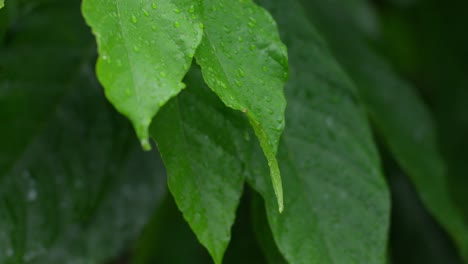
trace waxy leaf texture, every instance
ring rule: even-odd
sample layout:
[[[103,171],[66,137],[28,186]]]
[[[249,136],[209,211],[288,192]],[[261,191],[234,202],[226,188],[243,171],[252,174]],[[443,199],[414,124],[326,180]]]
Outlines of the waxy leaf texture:
[[[148,129],[153,118],[161,107],[171,98],[179,93],[186,86],[181,82],[189,68],[196,49],[201,39],[203,25],[198,17],[199,8],[198,1],[184,0],[137,1],[117,0],[84,0],[82,10],[87,22],[91,27],[97,40],[100,55],[97,65],[97,71],[98,77],[105,89],[107,98],[111,101],[118,110],[130,119],[142,144],[143,148],[150,149]]]

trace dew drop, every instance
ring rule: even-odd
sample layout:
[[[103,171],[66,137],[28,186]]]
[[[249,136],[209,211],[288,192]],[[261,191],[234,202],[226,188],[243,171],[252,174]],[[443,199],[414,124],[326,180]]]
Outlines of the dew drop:
[[[240,77],[244,77],[245,76],[245,72],[240,68],[238,70],[238,74]]]
[[[175,10],[174,8],[174,13],[179,14],[181,13],[181,10],[177,8]]]
[[[157,31],[157,27],[156,26],[152,26],[152,31],[156,32]]]
[[[138,21],[137,17],[134,15],[132,15],[131,19],[134,24],[136,24]]]
[[[200,29],[204,29],[204,24],[203,23],[199,23],[199,27]]]
[[[5,253],[7,257],[12,257],[14,254],[14,250],[12,248],[8,248]]]
[[[233,81],[235,82],[236,86],[241,87],[242,87],[242,82],[238,80]]]
[[[166,72],[162,71],[159,73],[160,77],[164,77],[163,78],[167,76]]]
[[[262,69],[263,72],[266,72],[267,71],[267,67],[265,66],[263,66]]]
[[[253,51],[256,49],[256,46],[252,44],[251,46],[250,44],[250,50]]]
[[[186,88],[186,84],[182,82],[180,83],[178,84],[180,85],[178,85],[180,89],[185,89]]]
[[[174,23],[174,27],[177,28],[181,27],[180,26],[180,22],[179,21],[175,21]]]
[[[135,52],[139,52],[140,50],[138,46],[134,46],[134,50]]]
[[[32,202],[36,200],[37,198],[37,193],[36,189],[32,188],[28,191],[27,198],[27,200],[30,202]]]
[[[143,14],[147,17],[151,16],[150,15],[150,14],[147,10],[143,9],[142,10]]]
[[[191,13],[194,13],[195,10],[194,5],[191,5],[189,9],[190,14]]]
[[[158,7],[156,3],[152,3],[151,7],[153,8],[151,9],[157,9],[157,7]]]

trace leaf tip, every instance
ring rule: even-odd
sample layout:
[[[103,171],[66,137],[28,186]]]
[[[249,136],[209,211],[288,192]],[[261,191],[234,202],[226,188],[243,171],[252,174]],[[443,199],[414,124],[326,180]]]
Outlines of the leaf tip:
[[[144,151],[150,151],[152,148],[148,138],[143,138],[145,139],[141,139],[140,142],[141,145]]]

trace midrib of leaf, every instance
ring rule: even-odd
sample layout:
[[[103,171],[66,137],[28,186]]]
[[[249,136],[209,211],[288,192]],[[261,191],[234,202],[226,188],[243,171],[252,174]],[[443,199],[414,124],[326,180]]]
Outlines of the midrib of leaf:
[[[136,86],[135,76],[134,69],[134,65],[133,58],[130,58],[128,40],[127,36],[127,32],[124,28],[122,24],[122,19],[121,14],[120,7],[118,3],[119,2],[118,0],[114,0],[114,1],[117,11],[119,19],[118,20],[119,26],[121,30],[124,40],[126,54],[125,54],[129,62],[132,79],[132,88],[135,92],[136,96],[136,100],[140,106],[141,100],[140,91]],[[142,144],[143,148],[148,149],[148,146],[149,142],[145,141],[144,140],[146,139],[143,139]],[[139,107],[139,114],[141,117],[141,107]]]
[[[213,46],[212,41],[210,37],[209,38],[209,33],[205,31],[204,34],[205,39],[209,42],[212,49],[216,55],[214,58],[215,58],[218,63],[219,66],[222,71],[224,76],[228,81],[230,85],[229,89],[232,91],[231,87],[235,87],[235,84],[226,72],[225,68],[222,63],[218,52],[218,48],[214,45]],[[237,104],[240,104],[236,97],[235,99]],[[238,109],[236,110],[244,111],[247,109]],[[231,107],[233,106],[228,106]]]
[[[284,210],[284,202],[282,184],[281,176],[279,166],[274,151],[271,149],[269,140],[265,132],[255,120],[255,118],[248,114],[249,120],[253,127],[258,137],[264,153],[267,159],[270,170],[271,179],[273,184],[273,188],[276,196],[278,205],[278,209],[280,213]]]
[[[187,141],[187,138],[182,117],[180,108],[179,101],[176,97],[175,99],[175,103],[177,107],[177,114],[179,118],[173,121],[178,122],[179,122],[180,129],[182,136],[182,141],[183,143],[186,147],[186,149],[189,149],[189,145]],[[206,210],[204,206],[206,201],[202,201],[203,199],[203,195],[201,195],[200,188],[199,189],[200,184],[197,177],[193,177],[197,187],[196,190],[198,195],[197,196],[201,200],[197,203],[202,206],[203,210]],[[192,160],[191,155],[186,155],[189,154],[185,152],[183,153],[186,158],[188,165],[187,167],[189,167],[191,171],[193,175]],[[205,214],[199,214],[204,218],[206,219]],[[189,218],[188,220],[187,218],[189,224],[191,223]],[[182,207],[178,205],[180,209]],[[198,234],[196,233],[196,234],[198,238]],[[177,204],[177,200],[176,198],[176,202]]]

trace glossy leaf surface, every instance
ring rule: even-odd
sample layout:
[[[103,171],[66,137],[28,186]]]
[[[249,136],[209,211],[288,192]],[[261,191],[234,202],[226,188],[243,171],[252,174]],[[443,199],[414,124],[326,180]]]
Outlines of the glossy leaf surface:
[[[216,263],[221,263],[222,257],[230,239],[230,231],[235,219],[235,213],[243,188],[244,180],[242,164],[238,159],[242,154],[238,146],[238,141],[243,139],[241,130],[243,123],[237,123],[229,116],[234,116],[231,110],[225,107],[207,87],[204,83],[199,70],[193,69],[186,78],[188,88],[177,97],[170,101],[161,111],[155,121],[155,125],[151,129],[167,169],[169,188],[174,197],[179,208],[202,244],[207,248]]]
[[[359,30],[352,30],[342,25],[349,25],[351,20],[347,11],[330,8],[334,5],[339,4],[342,0],[328,1],[307,1],[302,1],[309,7],[310,17],[317,25],[326,37],[339,60],[350,74],[355,82],[361,97],[371,118],[397,161],[411,179],[419,193],[422,201],[435,217],[447,230],[454,239],[464,257],[468,260],[468,226],[464,221],[462,213],[453,200],[448,187],[446,166],[442,158],[437,145],[437,135],[431,115],[418,94],[406,81],[397,76],[388,64],[375,52],[369,48]]]
[[[189,68],[196,48],[200,42],[202,33],[202,25],[198,18],[199,6],[198,1],[186,0],[130,1],[122,0],[85,0],[82,7],[84,16],[94,32],[99,48],[99,59],[97,65],[98,78],[105,88],[107,98],[112,102],[117,109],[131,120],[144,148],[149,150],[148,129],[152,119],[161,107],[172,97],[178,94],[185,86],[181,81]]]
[[[271,16],[262,8],[250,1],[208,0],[203,2],[203,20],[205,29],[202,42],[196,53],[197,63],[201,66],[205,80],[209,86],[221,99],[227,106],[245,113],[253,127],[269,163],[273,186],[278,200],[279,210],[282,211],[283,205],[283,198],[280,173],[276,157],[279,139],[285,126],[284,112],[286,105],[283,89],[288,75],[287,56],[286,48],[279,38],[276,25]]]
[[[354,91],[352,83],[338,66],[324,43],[307,19],[296,1],[260,1],[276,18],[284,41],[288,47],[291,72],[290,79],[286,87],[288,103],[286,114],[288,124],[281,141],[278,157],[282,171],[285,194],[285,212],[279,215],[272,205],[274,194],[267,188],[266,179],[257,175],[265,175],[266,169],[263,163],[253,159],[248,177],[250,183],[266,199],[268,220],[275,240],[281,253],[289,263],[385,263],[386,237],[389,219],[389,201],[388,192],[380,170],[379,161],[367,122]]]

